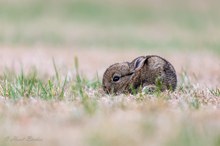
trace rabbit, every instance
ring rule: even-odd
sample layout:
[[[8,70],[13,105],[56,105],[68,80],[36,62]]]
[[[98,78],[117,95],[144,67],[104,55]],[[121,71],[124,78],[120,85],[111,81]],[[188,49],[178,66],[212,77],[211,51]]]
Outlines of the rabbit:
[[[112,94],[132,93],[135,92],[137,93],[140,89],[150,91],[148,92],[153,92],[157,90],[162,91],[169,90],[173,91],[176,89],[177,83],[177,77],[176,72],[173,66],[165,59],[159,56],[155,55],[149,55],[147,56],[141,56],[135,59],[131,62],[127,62],[117,63],[110,66],[104,73],[102,82],[102,86],[105,93]]]

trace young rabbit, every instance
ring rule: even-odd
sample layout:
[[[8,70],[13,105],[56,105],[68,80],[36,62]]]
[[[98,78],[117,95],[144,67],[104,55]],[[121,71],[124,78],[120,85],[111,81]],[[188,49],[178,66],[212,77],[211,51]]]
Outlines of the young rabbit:
[[[132,62],[128,63],[130,62],[117,63],[110,66],[105,72],[103,76],[103,90],[107,93],[112,93],[116,94],[125,93],[131,93],[136,92],[140,89],[148,90],[150,92],[157,90],[163,91],[166,90],[175,90],[177,83],[177,78],[176,73],[174,68],[168,61],[163,58],[159,56],[154,55],[151,55],[147,56],[141,56],[135,59]]]

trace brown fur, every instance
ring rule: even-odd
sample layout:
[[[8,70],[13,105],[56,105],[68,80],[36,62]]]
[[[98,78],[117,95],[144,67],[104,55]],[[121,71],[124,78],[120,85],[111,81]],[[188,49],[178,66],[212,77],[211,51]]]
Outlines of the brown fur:
[[[117,94],[124,93],[130,93],[134,90],[137,90],[143,87],[148,87],[156,89],[158,85],[156,84],[160,83],[160,89],[161,91],[168,90],[175,90],[177,83],[177,78],[176,73],[174,68],[168,61],[163,58],[159,56],[153,55],[149,55],[151,56],[141,56],[135,59],[132,62],[128,63],[130,62],[117,63],[110,66],[105,72],[103,76],[103,90],[107,93],[113,93]],[[114,79],[120,79],[117,81],[113,81],[113,77],[117,77]]]

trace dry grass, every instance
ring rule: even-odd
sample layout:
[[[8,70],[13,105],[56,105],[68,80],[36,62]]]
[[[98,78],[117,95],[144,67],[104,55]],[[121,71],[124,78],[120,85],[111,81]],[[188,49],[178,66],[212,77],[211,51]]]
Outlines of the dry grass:
[[[174,92],[156,93],[152,95],[145,95],[140,93],[136,95],[130,95],[110,96],[103,93],[98,80],[92,80],[82,81],[88,76],[94,73],[94,78],[97,70],[100,78],[105,68],[112,63],[130,60],[139,55],[144,53],[140,51],[120,52],[123,56],[118,57],[118,51],[109,51],[90,52],[81,50],[68,50],[64,51],[56,50],[49,54],[44,49],[34,50],[1,50],[1,68],[7,67],[10,70],[14,69],[17,73],[11,76],[12,81],[8,80],[8,84],[15,85],[20,85],[14,81],[19,74],[22,65],[26,75],[34,65],[38,74],[37,79],[43,80],[46,91],[47,80],[50,79],[54,90],[58,90],[53,64],[52,57],[56,58],[56,65],[59,75],[62,84],[67,74],[68,80],[65,88],[63,97],[60,99],[55,92],[52,98],[43,93],[38,95],[34,93],[13,99],[12,94],[7,94],[3,97],[3,91],[1,88],[0,111],[0,131],[1,145],[71,145],[90,145],[94,146],[123,145],[187,145],[191,146],[198,145],[219,145],[220,129],[219,121],[220,119],[219,111],[220,104],[219,77],[218,73],[220,72],[218,56],[212,55],[206,52],[202,53],[190,53],[180,54],[176,53],[162,54],[173,63],[177,71],[179,80],[178,89]],[[79,59],[79,69],[81,82],[77,79],[74,61],[76,55]],[[1,80],[1,87],[5,84]],[[147,52],[152,53],[160,54],[159,52]],[[46,100],[43,96],[48,97]]]

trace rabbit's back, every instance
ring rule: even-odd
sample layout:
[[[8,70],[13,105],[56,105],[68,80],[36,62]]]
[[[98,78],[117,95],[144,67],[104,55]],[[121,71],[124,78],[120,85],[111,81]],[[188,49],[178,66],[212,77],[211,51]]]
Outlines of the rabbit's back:
[[[177,81],[176,73],[174,68],[168,61],[163,58],[159,56],[151,55],[153,56],[145,56],[147,57],[147,61],[146,61],[144,66],[143,67],[141,75],[143,86],[148,85],[157,84],[158,81],[161,81],[162,85],[162,90],[168,89],[172,89],[173,91],[176,87]]]

